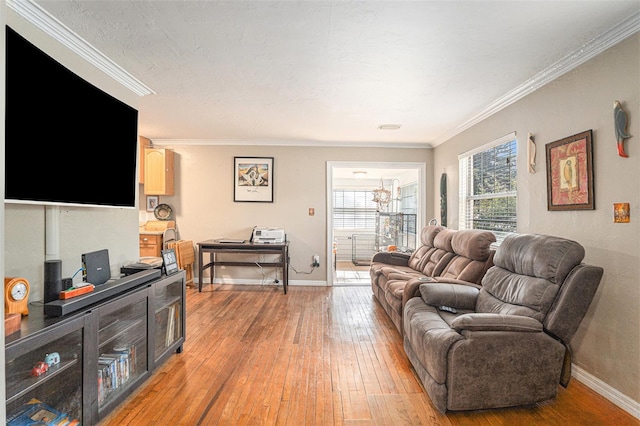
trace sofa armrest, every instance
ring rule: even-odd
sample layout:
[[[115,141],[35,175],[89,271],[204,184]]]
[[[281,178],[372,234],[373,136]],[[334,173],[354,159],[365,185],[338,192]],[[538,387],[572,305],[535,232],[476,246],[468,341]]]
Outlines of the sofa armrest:
[[[468,310],[474,310],[479,289],[475,286],[471,285],[434,282],[433,282],[424,284],[423,283],[418,287],[423,300],[427,305],[436,306],[445,306],[457,309]]]
[[[392,265],[403,266],[407,266],[410,256],[409,254],[397,252],[379,252],[374,255],[371,262],[378,262],[387,264]]]
[[[473,287],[478,289],[478,290],[482,288],[482,286],[480,285],[463,280],[453,278],[445,277],[434,277],[430,280],[437,283],[455,284]]]
[[[486,313],[471,313],[461,315],[454,319],[450,326],[458,331],[466,330],[471,331],[502,331],[525,332],[543,332],[543,326],[541,322],[533,318],[519,315],[509,315]]]
[[[421,280],[420,277],[414,277],[408,279],[407,283],[404,288],[403,292],[402,305],[402,311],[404,311],[404,307],[408,301],[412,298],[417,297],[421,297],[420,286],[426,281]]]

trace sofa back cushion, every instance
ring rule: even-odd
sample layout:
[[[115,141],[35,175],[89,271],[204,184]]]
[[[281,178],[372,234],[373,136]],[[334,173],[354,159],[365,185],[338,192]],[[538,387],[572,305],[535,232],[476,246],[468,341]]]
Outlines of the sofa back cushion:
[[[430,252],[433,251],[435,238],[438,233],[446,228],[442,226],[430,225],[423,228],[420,235],[421,246],[416,249],[411,255],[408,261],[408,266],[417,271],[421,270],[424,263],[428,257]]]
[[[428,256],[423,256],[422,260],[419,264],[417,269],[427,276],[439,276],[442,271],[447,264],[455,255],[452,248],[452,240],[457,231],[445,228],[439,232],[435,236],[433,244],[435,250],[431,250]]]
[[[476,230],[459,230],[453,236],[451,242],[452,249],[455,255],[446,265],[439,275],[441,277],[450,278],[469,282],[479,284],[487,270],[492,265],[493,251],[490,245],[496,241],[496,237],[492,232]]]
[[[562,284],[571,271],[583,261],[585,250],[578,242],[558,237],[535,234],[508,235],[496,251],[493,260],[494,266],[489,269],[482,280],[482,287],[476,303],[476,312],[483,312],[522,315],[532,317],[542,322],[551,307]]]

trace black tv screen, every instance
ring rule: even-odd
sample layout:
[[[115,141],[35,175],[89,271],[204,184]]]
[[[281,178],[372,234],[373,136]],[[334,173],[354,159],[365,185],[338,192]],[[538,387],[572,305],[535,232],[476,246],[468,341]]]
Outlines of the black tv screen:
[[[66,68],[7,26],[6,31],[5,202],[89,206],[135,207],[137,182],[136,165],[138,152],[137,145],[138,137],[137,133],[138,111],[89,83]]]

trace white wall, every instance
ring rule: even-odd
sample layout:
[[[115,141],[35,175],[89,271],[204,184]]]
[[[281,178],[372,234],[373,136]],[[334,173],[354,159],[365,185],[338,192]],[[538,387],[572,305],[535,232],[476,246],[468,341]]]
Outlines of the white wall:
[[[433,171],[446,170],[448,177],[448,223],[454,228],[458,222],[458,155],[513,131],[518,133],[518,233],[537,232],[572,238],[586,247],[585,262],[604,267],[605,273],[594,301],[572,343],[575,364],[636,402],[640,401],[640,116],[640,35],[636,34],[602,54],[495,115],[435,148]],[[545,149],[546,144],[593,128],[595,211],[547,211]],[[629,112],[631,137],[626,143],[629,158],[622,158],[617,155],[613,116],[613,100],[620,100]],[[526,139],[529,132],[534,134],[537,147],[536,174],[528,174],[526,162]],[[629,202],[631,206],[631,222],[627,224],[613,224],[613,203]],[[434,185],[432,193],[437,194],[437,179],[434,175],[430,181]],[[430,206],[438,206],[439,197],[435,195]]]
[[[327,261],[326,166],[327,161],[396,162],[422,162],[428,165],[431,160],[431,151],[424,149],[345,148],[289,146],[168,145],[163,147],[174,149],[176,154],[175,167],[176,191],[174,196],[160,196],[160,202],[170,204],[175,212],[180,238],[196,242],[217,238],[248,238],[253,226],[284,227],[290,242],[291,265],[300,272],[309,272],[312,255],[319,254],[321,267],[309,274],[290,272],[290,281],[304,281],[308,284],[325,285],[327,281],[326,270]],[[246,203],[233,201],[233,172],[234,156],[259,157],[274,157],[274,203]],[[225,276],[230,283],[234,277],[246,280],[262,280],[261,269],[227,267],[215,276]],[[309,216],[308,208],[315,208],[315,216]],[[270,270],[270,278],[275,277]]]

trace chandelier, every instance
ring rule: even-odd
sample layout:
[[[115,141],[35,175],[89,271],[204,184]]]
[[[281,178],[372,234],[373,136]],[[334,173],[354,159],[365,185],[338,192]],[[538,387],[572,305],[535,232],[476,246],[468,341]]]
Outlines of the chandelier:
[[[380,187],[373,190],[374,197],[372,201],[376,202],[378,206],[378,211],[385,210],[387,206],[391,200],[391,191],[385,189],[384,187],[382,177],[380,180]]]

